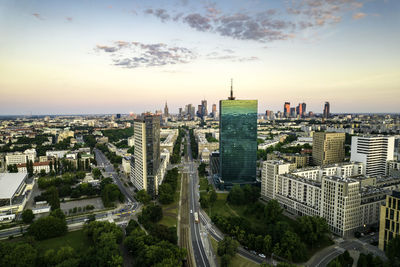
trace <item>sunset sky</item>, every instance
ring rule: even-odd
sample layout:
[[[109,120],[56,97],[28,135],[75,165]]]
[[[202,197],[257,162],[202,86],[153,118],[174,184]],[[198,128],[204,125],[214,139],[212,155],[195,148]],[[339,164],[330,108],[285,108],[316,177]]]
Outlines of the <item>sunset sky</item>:
[[[234,78],[234,94],[239,99],[258,99],[259,112],[282,110],[285,100],[296,106],[300,102],[307,102],[307,111],[322,112],[324,101],[330,101],[332,112],[400,112],[400,0],[296,0],[276,1],[268,0],[190,1],[70,1],[0,0],[0,115],[13,114],[67,114],[144,112],[162,108],[167,100],[171,113],[177,113],[178,108],[190,103],[197,106],[204,97],[210,105],[229,96],[230,78]]]

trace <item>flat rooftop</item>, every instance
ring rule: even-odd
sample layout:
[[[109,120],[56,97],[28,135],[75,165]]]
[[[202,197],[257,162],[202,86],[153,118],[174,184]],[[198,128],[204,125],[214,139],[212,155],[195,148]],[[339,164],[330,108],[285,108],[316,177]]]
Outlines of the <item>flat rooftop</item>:
[[[27,176],[27,174],[25,173],[0,173],[0,199],[11,199],[21,184]]]

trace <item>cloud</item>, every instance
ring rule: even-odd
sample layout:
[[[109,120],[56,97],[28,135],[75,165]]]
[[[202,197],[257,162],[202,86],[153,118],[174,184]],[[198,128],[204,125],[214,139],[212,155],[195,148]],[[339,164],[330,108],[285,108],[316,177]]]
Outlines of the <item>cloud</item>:
[[[65,18],[68,22],[72,22],[73,20],[73,18],[71,17],[67,17]]]
[[[170,19],[170,16],[165,9],[146,9],[145,12],[146,14],[150,14],[153,15],[158,18],[163,22],[164,22]]]
[[[40,20],[44,20],[40,14],[38,13],[33,13],[32,15],[36,18]]]
[[[365,18],[363,17],[367,16],[367,14],[360,12],[359,13],[355,13],[353,16],[353,19],[357,20],[360,19]]]
[[[228,60],[234,62],[239,62],[254,61],[259,60],[259,58],[254,56],[247,57],[243,57],[237,56],[233,50],[229,49],[223,49],[219,51],[214,51],[206,55],[205,58],[211,60]]]
[[[197,54],[193,51],[187,48],[175,46],[169,46],[166,44],[161,43],[153,44],[147,44],[136,42],[117,41],[110,45],[97,45],[95,50],[106,53],[111,56],[111,58],[113,65],[128,68],[132,68],[149,67],[169,65],[188,63],[197,58]]]
[[[211,29],[212,27],[210,23],[210,19],[201,15],[197,13],[195,13],[193,14],[187,15],[187,16],[183,18],[183,21],[189,25],[191,27],[199,31],[207,31]]]

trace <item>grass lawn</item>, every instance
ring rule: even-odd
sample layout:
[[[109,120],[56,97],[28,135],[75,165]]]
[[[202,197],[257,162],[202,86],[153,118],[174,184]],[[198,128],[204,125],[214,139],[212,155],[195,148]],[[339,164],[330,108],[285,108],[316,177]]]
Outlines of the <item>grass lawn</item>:
[[[162,220],[158,223],[164,225],[168,227],[172,227],[173,226],[177,227],[177,218],[179,211],[179,201],[180,197],[181,181],[181,175],[179,175],[178,180],[178,184],[177,189],[175,193],[175,199],[173,203],[165,205],[162,205],[163,213],[164,214]]]
[[[36,246],[41,253],[44,253],[46,250],[51,249],[57,250],[61,247],[65,246],[69,246],[75,249],[75,251],[81,251],[85,250],[90,246],[89,241],[83,232],[83,230],[76,230],[78,231],[69,232],[65,235],[60,237],[53,238],[41,241],[37,241]]]
[[[207,178],[203,177],[202,176],[199,180],[200,189],[198,190],[202,191],[206,191],[209,185]]]
[[[232,258],[230,265],[230,266],[235,267],[252,267],[259,266],[259,265],[237,254]],[[217,256],[218,265],[220,265],[220,258],[217,254],[218,242],[213,238],[209,235],[209,238],[211,242],[215,256],[216,254]]]

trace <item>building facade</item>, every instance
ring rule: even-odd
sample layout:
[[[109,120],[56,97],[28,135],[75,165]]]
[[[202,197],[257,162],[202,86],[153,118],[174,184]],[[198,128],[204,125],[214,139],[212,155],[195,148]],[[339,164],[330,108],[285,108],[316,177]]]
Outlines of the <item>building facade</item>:
[[[389,241],[395,237],[400,235],[400,191],[393,191],[391,195],[386,195],[386,202],[384,206],[381,206],[380,213],[379,241],[379,248],[382,250],[386,250],[387,245]]]
[[[351,161],[361,162],[365,164],[365,175],[370,176],[382,176],[388,174],[387,162],[394,159],[394,144],[395,138],[392,136],[353,136],[351,146]]]
[[[149,115],[145,115],[143,119],[139,120],[135,120],[134,125],[135,151],[134,149],[134,169],[131,173],[131,181],[137,190],[146,190],[151,195],[156,195],[155,177],[157,174],[160,164],[160,120],[159,116]]]
[[[302,169],[290,172],[288,164],[281,161],[267,161],[263,163],[261,187],[261,196],[266,200],[276,199],[287,211],[296,215],[319,216],[325,218],[332,233],[345,237],[351,236],[354,232],[364,229],[364,226],[377,224],[379,220],[380,207],[384,202],[385,196],[391,189],[384,184],[378,186],[375,181],[362,175],[363,171],[363,163],[349,163],[339,164],[323,167],[318,167]],[[397,181],[396,186],[399,186],[400,181]]]
[[[239,184],[254,183],[256,179],[257,141],[257,100],[235,100],[232,95],[229,100],[220,100],[220,132],[219,136],[220,158],[220,177],[224,184],[228,188],[234,184]]]
[[[343,162],[345,155],[345,133],[337,133],[317,132],[313,133],[313,140],[312,157],[314,165],[325,165]]]

